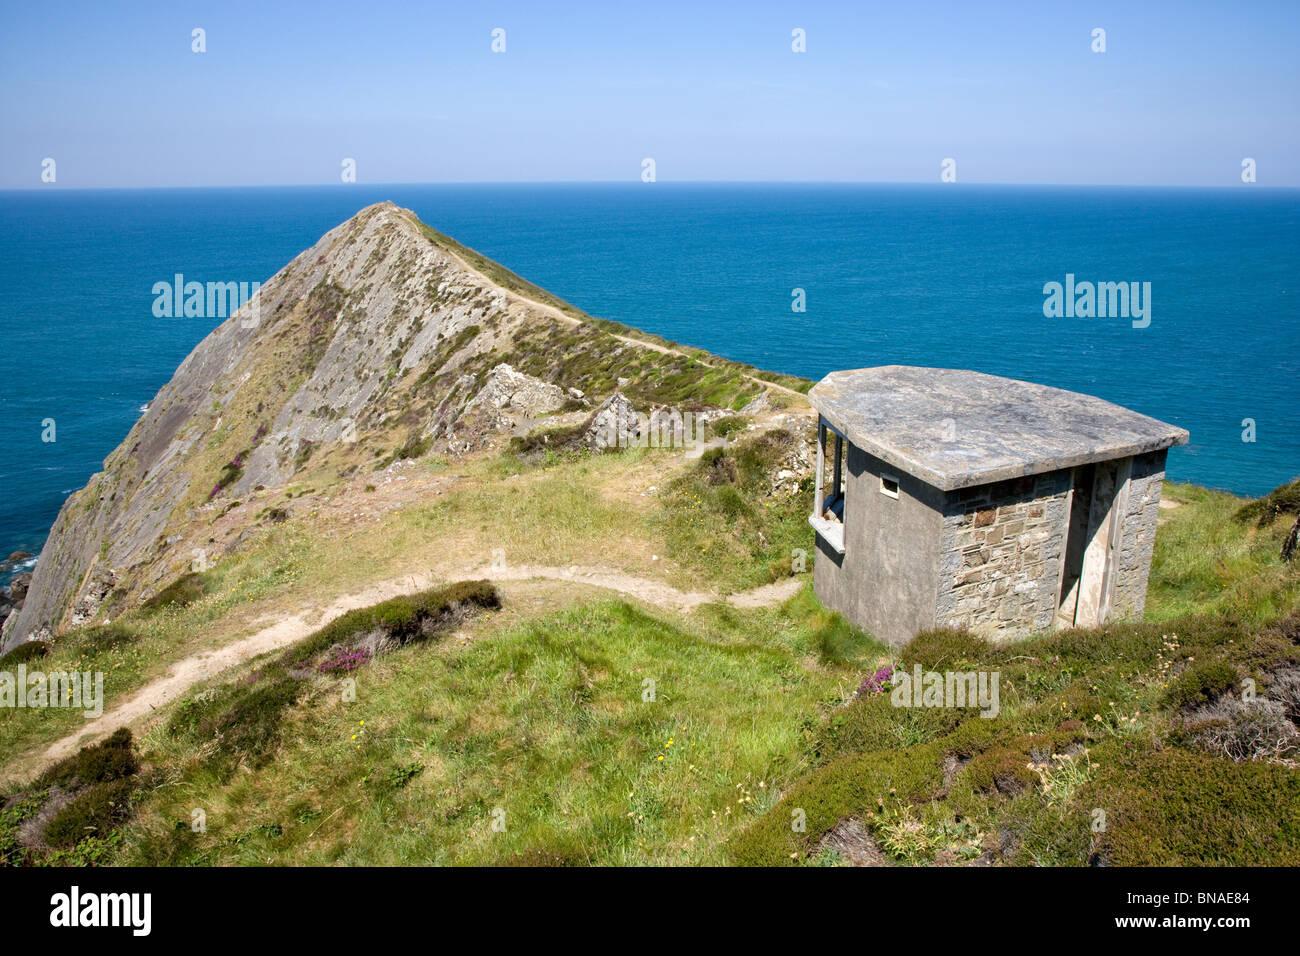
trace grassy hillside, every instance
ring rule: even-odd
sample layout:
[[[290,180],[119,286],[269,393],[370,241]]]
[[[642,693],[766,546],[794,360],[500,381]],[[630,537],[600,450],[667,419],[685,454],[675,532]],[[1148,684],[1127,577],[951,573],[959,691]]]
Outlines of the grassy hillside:
[[[1300,823],[1278,809],[1300,804],[1295,746],[1300,699],[1300,574],[1277,557],[1289,522],[1236,517],[1244,503],[1228,495],[1170,484],[1156,545],[1147,619],[994,647],[957,632],[932,632],[895,653],[821,608],[808,585],[781,606],[744,610],[712,603],[690,614],[620,601],[560,581],[510,585],[499,610],[491,598],[451,615],[389,604],[343,617],[287,651],[259,659],[191,691],[147,723],[134,743],[119,737],[8,791],[0,817],[0,858],[9,863],[216,864],[247,863],[836,864],[1294,864],[1300,861]],[[358,559],[384,550],[420,561],[417,543],[495,532],[514,561],[603,560],[726,591],[789,575],[789,548],[805,545],[806,492],[775,493],[765,477],[783,462],[789,437],[771,431],[687,464],[664,452],[500,456],[478,462],[479,478],[440,500],[400,509],[349,535],[346,561],[337,557],[341,534],[324,512],[272,525],[242,563],[181,583],[156,605],[56,646],[55,656],[140,675],[149,670],[147,649],[238,615],[243,587],[259,601],[321,586],[327,576],[375,574]],[[886,689],[858,688],[882,666],[999,671],[1001,714],[986,720],[972,710],[894,708]],[[8,715],[5,746],[51,739],[64,710]],[[416,604],[436,609],[467,595],[436,589]],[[609,510],[582,511],[594,488]],[[1244,680],[1253,680],[1257,700],[1240,704]]]

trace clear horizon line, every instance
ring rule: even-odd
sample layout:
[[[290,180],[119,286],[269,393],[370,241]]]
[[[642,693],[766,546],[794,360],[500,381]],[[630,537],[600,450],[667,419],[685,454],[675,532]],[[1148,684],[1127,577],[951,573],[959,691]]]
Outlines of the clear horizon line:
[[[1256,183],[1204,184],[1112,183],[1026,183],[1010,181],[973,181],[943,182],[931,180],[862,180],[842,179],[808,180],[789,179],[753,180],[678,179],[644,183],[636,179],[557,180],[448,180],[360,182],[356,183],[318,182],[228,184],[93,186],[70,186],[46,183],[22,186],[14,185],[0,186],[0,192],[86,192],[230,189],[281,189],[436,186],[572,186],[625,185],[630,187],[688,185],[771,186],[777,185],[824,186],[929,186],[940,188],[971,186],[991,186],[1034,189],[1159,189],[1218,190],[1298,190],[1300,185],[1264,185]]]

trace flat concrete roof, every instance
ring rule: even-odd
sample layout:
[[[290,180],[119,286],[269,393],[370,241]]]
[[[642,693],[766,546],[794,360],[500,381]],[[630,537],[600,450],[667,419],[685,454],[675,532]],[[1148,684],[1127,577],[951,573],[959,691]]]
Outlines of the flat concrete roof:
[[[810,402],[825,420],[853,444],[902,471],[945,491],[1155,451],[1188,442],[1188,431],[1092,396],[972,371],[903,366],[883,366],[830,373],[809,391]]]

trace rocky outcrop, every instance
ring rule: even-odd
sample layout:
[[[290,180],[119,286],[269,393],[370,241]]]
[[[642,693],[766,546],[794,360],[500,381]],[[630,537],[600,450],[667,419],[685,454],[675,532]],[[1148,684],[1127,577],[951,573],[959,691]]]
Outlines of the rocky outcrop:
[[[0,630],[5,621],[10,615],[22,609],[33,577],[31,573],[21,573],[14,576],[7,587],[0,587]],[[4,564],[10,567],[31,556],[23,552],[16,552],[14,557]]]
[[[525,416],[534,418],[547,413],[557,411],[565,405],[568,397],[563,388],[517,371],[510,364],[501,363],[491,370],[482,388],[468,404],[466,411],[484,405],[503,410],[509,409]]]
[[[593,451],[602,452],[609,448],[622,447],[633,447],[641,437],[641,428],[637,410],[621,392],[616,392],[597,409],[583,436],[583,443]]]
[[[69,625],[76,626],[92,621],[99,612],[105,600],[113,590],[117,579],[116,573],[111,569],[103,567],[95,567],[88,573],[86,584],[80,596],[74,603],[69,613]]]
[[[365,470],[380,470],[426,454],[462,455],[526,432],[541,419],[569,426],[614,386],[652,395],[656,383],[686,370],[693,358],[652,346],[664,366],[619,356],[639,346],[583,319],[576,310],[425,226],[409,211],[381,202],[331,230],[262,285],[254,297],[198,344],[86,486],[68,498],[53,525],[26,592],[0,628],[0,648],[101,619],[113,609],[131,607],[189,570],[197,552],[210,563],[248,544],[250,528],[222,518],[254,498],[284,499],[284,486],[300,481],[319,491]],[[685,412],[656,408],[642,421],[628,399],[618,393],[599,409],[588,431],[591,447],[637,443],[651,432],[685,436]],[[735,394],[749,394],[753,385],[740,372],[731,372]],[[725,412],[691,410],[694,423]],[[574,349],[585,350],[580,370],[570,363]]]
[[[31,635],[93,620],[113,591],[125,604],[160,582],[185,572],[192,557],[181,540],[188,528],[233,501],[286,484],[318,463],[346,459],[354,445],[416,449],[440,429],[470,448],[478,444],[471,419],[486,409],[542,414],[569,399],[564,390],[487,358],[521,324],[540,321],[536,304],[502,288],[466,263],[464,250],[423,226],[412,212],[381,202],[333,229],[260,287],[258,295],[206,337],[182,363],[99,473],[66,501],[46,542],[27,593],[4,623],[0,646],[10,647]]]
[[[32,573],[25,573],[15,576],[11,581],[9,587],[9,596],[11,601],[16,605],[20,606],[24,603],[29,590],[33,577]]]

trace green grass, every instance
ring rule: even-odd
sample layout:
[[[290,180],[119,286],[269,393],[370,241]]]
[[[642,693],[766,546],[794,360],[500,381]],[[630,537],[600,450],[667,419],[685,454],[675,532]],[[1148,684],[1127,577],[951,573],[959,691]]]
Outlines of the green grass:
[[[897,863],[949,862],[981,853],[1010,864],[1085,865],[1099,860],[1148,864],[1294,864],[1300,860],[1300,828],[1280,820],[1273,807],[1294,803],[1299,776],[1291,766],[1236,762],[1204,749],[1180,730],[1185,712],[1238,689],[1246,676],[1258,681],[1265,698],[1276,675],[1300,668],[1300,613],[1274,624],[1203,614],[1167,621],[1123,622],[1088,631],[1066,631],[1005,646],[990,646],[960,631],[922,633],[898,654],[899,663],[937,669],[997,671],[1001,680],[1001,713],[992,721],[959,709],[900,710],[883,694],[865,697],[837,710],[819,727],[813,749],[816,769],[794,784],[775,808],[732,840],[731,860],[745,865],[825,861],[821,838],[849,816],[864,821],[878,847]],[[1095,807],[1108,813],[1109,829],[1094,833],[1090,826]],[[799,832],[788,825],[793,812],[805,814],[807,829]],[[1213,780],[1214,795],[1202,794],[1195,779]],[[915,857],[922,845],[930,855],[924,862]],[[1214,823],[1212,835],[1197,832]]]
[[[145,864],[841,864],[846,858],[822,840],[850,817],[862,823],[876,857],[896,865],[958,864],[979,858],[1017,865],[1300,865],[1300,827],[1276,808],[1297,804],[1297,771],[1280,763],[1235,761],[1204,745],[1190,719],[1206,706],[1237,694],[1248,677],[1267,701],[1300,666],[1299,570],[1277,560],[1283,525],[1232,520],[1243,502],[1217,493],[1172,485],[1156,543],[1147,620],[1059,632],[1000,647],[952,630],[931,631],[894,653],[819,605],[809,586],[779,608],[743,611],[716,603],[685,616],[610,601],[584,602],[560,610],[490,613],[463,624],[459,639],[407,643],[347,676],[310,666],[378,626],[396,635],[419,633],[421,620],[443,620],[444,597],[401,599],[344,616],[289,653],[251,664],[170,707],[141,740],[137,759],[149,769],[129,791],[135,814],[123,823],[121,796],[90,770],[74,817],[88,838],[49,851],[43,860]],[[788,573],[789,548],[802,539],[806,502],[765,501],[764,477],[785,454],[780,433],[707,455],[661,492],[662,515],[596,498],[589,488],[619,470],[651,464],[650,451],[573,458],[422,507],[383,528],[383,538],[397,551],[457,529],[532,560],[561,563],[612,538],[655,531],[689,577],[739,587]],[[901,666],[999,672],[1000,714],[990,721],[973,709],[897,708],[887,694],[853,697],[863,677],[890,661]],[[136,614],[107,631],[79,635],[80,656],[110,660],[152,647],[160,628],[196,627],[227,612],[234,580],[262,580],[245,564],[213,572],[212,590],[186,606]],[[0,819],[0,859],[13,860],[14,821],[32,809],[18,797]],[[297,540],[290,521],[266,533],[277,545]],[[195,808],[207,813],[206,833],[189,827]],[[493,464],[513,475],[519,460]],[[303,541],[297,562],[318,546]]]
[[[838,700],[861,658],[811,670],[802,662],[817,655],[834,620],[805,599],[783,612],[739,612],[719,606],[703,610],[688,626],[614,602],[587,604],[483,636],[464,647],[413,647],[370,664],[356,703],[343,704],[335,683],[321,676],[286,718],[279,759],[251,768],[233,780],[203,764],[192,739],[159,730],[146,740],[147,758],[162,766],[185,768],[153,796],[126,834],[124,863],[248,863],[273,858],[285,863],[652,863],[721,862],[725,836],[766,807],[781,780],[800,771],[807,727],[790,712],[811,712]],[[201,836],[179,826],[195,807],[206,808],[209,830]],[[859,650],[874,655],[882,648],[863,639]]]
[[[662,496],[663,508],[656,521],[671,556],[702,579],[713,580],[730,589],[740,590],[778,580],[791,574],[793,555],[801,549],[810,568],[815,543],[806,519],[811,509],[811,480],[795,494],[773,494],[769,486],[772,475],[794,448],[795,437],[784,431],[772,431],[756,437],[744,438],[725,449],[709,449],[690,470],[671,481]]]
[[[1280,550],[1290,522],[1278,521],[1261,528],[1236,518],[1240,513],[1252,513],[1252,506],[1231,495],[1188,485],[1166,484],[1164,497],[1180,507],[1160,511],[1161,523],[1157,532],[1146,610],[1147,618],[1167,619],[1194,612],[1226,613],[1257,621],[1271,619],[1300,603],[1300,582],[1293,568],[1280,560]]]

